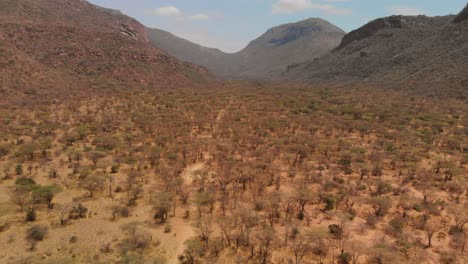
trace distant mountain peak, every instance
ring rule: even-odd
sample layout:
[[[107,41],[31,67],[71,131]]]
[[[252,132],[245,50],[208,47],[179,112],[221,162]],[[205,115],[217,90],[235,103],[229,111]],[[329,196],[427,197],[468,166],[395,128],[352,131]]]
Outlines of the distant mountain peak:
[[[265,33],[271,33],[290,28],[307,28],[312,30],[312,29],[325,32],[338,32],[345,33],[343,30],[334,25],[328,21],[320,18],[309,18],[304,20],[292,23],[289,23],[277,26],[270,29]]]
[[[181,59],[186,61],[204,66],[220,76],[234,78],[268,78],[277,72],[281,72],[289,64],[301,62],[323,56],[338,45],[345,32],[327,21],[319,18],[310,18],[302,21],[280,25],[272,28],[268,30],[258,38],[252,41],[242,50],[232,54],[228,54],[215,49],[209,49],[183,39],[177,37],[167,32],[155,29],[148,29],[147,31],[152,43],[156,46]]]

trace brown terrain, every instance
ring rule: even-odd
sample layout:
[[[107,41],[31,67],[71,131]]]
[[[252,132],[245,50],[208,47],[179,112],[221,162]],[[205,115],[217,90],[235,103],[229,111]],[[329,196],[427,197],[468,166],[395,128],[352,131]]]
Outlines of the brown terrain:
[[[393,17],[377,20],[345,36],[338,47],[314,62],[318,64],[341,61],[335,68],[320,69],[310,63],[292,65],[287,73],[308,76],[291,82],[231,81],[215,80],[205,68],[182,62],[152,45],[142,24],[116,11],[98,7],[81,0],[0,0],[0,263],[109,263],[196,264],[201,263],[244,264],[367,264],[424,263],[465,264],[468,260],[468,107],[463,73],[466,69],[466,8],[460,15],[435,18],[419,17]],[[427,66],[412,74],[434,82],[423,89],[402,72],[401,81],[391,86],[370,80],[387,70],[393,79],[403,60],[414,66],[412,49],[435,54],[433,62],[447,62],[441,54],[451,48],[446,57],[453,58],[453,70],[439,71],[439,65],[420,59]],[[332,70],[345,79],[314,79],[315,72]],[[351,60],[366,60],[374,69],[359,66],[348,76]],[[377,55],[384,57],[390,66],[376,60]]]
[[[117,89],[121,87],[153,87],[166,88],[204,83],[210,76],[206,70],[198,66],[181,62],[162,51],[153,47],[149,42],[143,26],[135,20],[112,11],[97,7],[85,1],[53,0],[1,0],[0,5],[0,46],[2,55],[1,81],[2,87],[10,87],[10,93],[27,92],[32,89],[36,92],[46,89],[46,94],[57,89],[63,90],[66,86],[77,86],[76,90],[81,92],[84,87],[93,87],[101,89]]]

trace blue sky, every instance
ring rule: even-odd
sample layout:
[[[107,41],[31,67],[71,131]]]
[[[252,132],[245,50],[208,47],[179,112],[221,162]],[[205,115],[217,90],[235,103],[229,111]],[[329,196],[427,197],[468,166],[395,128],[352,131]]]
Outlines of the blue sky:
[[[176,35],[205,46],[217,48],[229,52],[237,51],[243,48],[252,40],[264,33],[267,29],[281,24],[299,21],[311,17],[319,17],[329,21],[348,32],[359,27],[373,19],[394,14],[411,15],[423,14],[433,16],[455,14],[462,10],[466,4],[467,0],[88,0],[98,5],[119,10],[128,15],[137,19],[147,26],[166,30]]]

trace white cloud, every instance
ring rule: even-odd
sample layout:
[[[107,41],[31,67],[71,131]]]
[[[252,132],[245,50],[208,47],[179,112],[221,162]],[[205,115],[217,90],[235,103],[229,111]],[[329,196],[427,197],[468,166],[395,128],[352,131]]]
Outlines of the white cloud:
[[[186,14],[176,7],[174,6],[164,6],[158,8],[152,9],[145,12],[148,15],[159,16],[172,17],[180,21],[188,20],[193,21],[207,20],[211,18],[209,15],[202,13],[191,15]],[[218,17],[219,15],[218,14],[214,17]]]
[[[405,6],[392,6],[387,8],[387,10],[391,13],[395,15],[402,15],[409,16],[422,15],[426,13],[424,10],[415,7]]]
[[[273,4],[273,8],[272,10],[273,14],[290,14],[302,11],[309,9],[313,9],[320,10],[327,13],[337,15],[345,15],[351,13],[351,10],[342,8],[338,8],[332,5],[326,4],[318,4],[314,3],[310,0],[280,0]],[[330,0],[335,1],[337,0]]]
[[[208,20],[209,18],[209,16],[205,14],[201,13],[200,14],[192,15],[187,17],[188,20]]]
[[[151,15],[161,16],[165,16],[174,17],[182,16],[182,13],[177,7],[173,6],[164,6],[162,7],[157,8],[150,10],[148,10],[147,13]]]
[[[274,4],[273,7],[273,12],[274,14],[287,13],[293,13],[304,10],[308,8],[310,8],[311,3],[307,0],[280,0],[280,1]]]

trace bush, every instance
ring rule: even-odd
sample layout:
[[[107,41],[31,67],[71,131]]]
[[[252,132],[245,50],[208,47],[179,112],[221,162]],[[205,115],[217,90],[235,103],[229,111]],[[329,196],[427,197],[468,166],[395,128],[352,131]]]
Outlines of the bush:
[[[461,233],[464,231],[457,226],[450,226],[448,233],[450,235],[455,235],[459,233]]]
[[[371,227],[374,228],[378,222],[378,217],[373,214],[371,214],[367,216],[366,220],[366,224]]]
[[[26,240],[28,240],[31,244],[31,248],[29,249],[33,250],[38,241],[43,241],[47,233],[47,227],[40,225],[35,225],[28,229],[26,233]]]
[[[88,211],[88,210],[85,206],[80,203],[77,203],[79,204],[74,205],[70,211],[69,214],[69,219],[74,219],[85,218]]]
[[[118,216],[126,218],[130,216],[130,210],[129,208],[124,206],[116,205],[111,208],[114,221],[117,217]]]
[[[346,181],[342,178],[337,176],[334,176],[333,179],[333,181],[338,183],[340,184],[344,184],[345,182]]]
[[[42,241],[44,238],[47,232],[47,227],[39,225],[36,225],[28,229],[27,234],[28,238],[29,238],[36,241]]]
[[[335,198],[331,195],[326,195],[322,197],[323,201],[325,202],[325,206],[324,211],[330,211],[334,209],[335,207],[336,202]]]
[[[291,239],[295,239],[299,234],[300,232],[298,228],[297,227],[293,227],[291,230],[290,237]]]
[[[126,237],[124,241],[121,245],[122,249],[124,252],[128,252],[130,250],[141,249],[145,249],[150,246],[152,239],[151,235],[146,231],[141,229],[138,225],[138,224],[134,222],[126,224],[122,228],[122,230],[126,233]]]
[[[342,235],[342,231],[343,231],[341,227],[335,224],[331,224],[333,225],[329,225],[328,227],[330,234],[331,234],[336,238],[340,238]]]
[[[343,253],[338,256],[338,263],[341,264],[346,264],[350,263],[351,259],[351,255],[349,253],[345,252]]]
[[[71,238],[70,236],[69,243],[73,244],[77,242],[78,241],[78,237],[76,236],[72,236]]]
[[[119,166],[117,165],[113,165],[111,168],[111,173],[114,174],[118,173],[119,171]]]
[[[28,222],[33,222],[35,221],[37,217],[36,211],[33,207],[31,210],[27,210],[26,213],[25,220]]]
[[[15,168],[15,171],[16,175],[22,175],[23,173],[23,166],[21,164],[17,164]]]
[[[402,233],[403,232],[404,224],[400,217],[396,217],[389,221],[387,231],[392,235],[397,235]]]
[[[2,157],[8,155],[10,153],[10,149],[9,145],[5,144],[1,144],[0,147],[0,157]]]
[[[16,179],[15,184],[15,185],[26,186],[31,185],[35,185],[36,183],[32,178],[26,177],[20,177]]]

